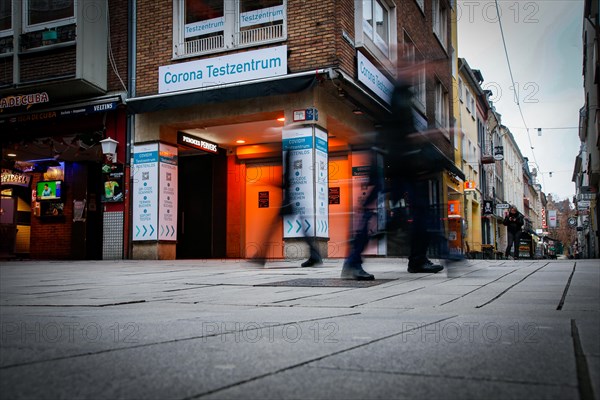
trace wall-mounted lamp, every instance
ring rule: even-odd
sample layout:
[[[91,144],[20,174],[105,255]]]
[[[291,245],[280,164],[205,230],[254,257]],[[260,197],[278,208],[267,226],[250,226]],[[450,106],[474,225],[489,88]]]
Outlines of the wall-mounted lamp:
[[[100,141],[102,148],[102,152],[105,156],[108,162],[116,162],[117,159],[116,152],[117,145],[119,142],[111,138],[105,138],[107,139],[100,140]]]

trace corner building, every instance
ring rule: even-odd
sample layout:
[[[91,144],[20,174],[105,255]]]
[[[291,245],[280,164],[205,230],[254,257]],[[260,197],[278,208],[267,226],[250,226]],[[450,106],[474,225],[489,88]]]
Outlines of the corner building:
[[[419,130],[426,131],[454,176],[461,176],[452,161],[454,148],[449,127],[451,62],[440,68],[439,55],[449,60],[450,21],[447,1],[408,1],[406,5],[384,0],[363,1],[291,0],[242,1],[214,0],[194,1],[144,0],[136,2],[134,42],[135,88],[127,102],[129,112],[134,115],[132,171],[132,257],[138,259],[217,258],[249,258],[262,248],[270,258],[307,258],[303,235],[314,236],[324,257],[345,257],[372,163],[367,137],[377,130],[379,121],[389,114],[390,97],[400,57],[417,61],[438,60],[433,66],[424,63],[413,84],[418,92],[414,113]],[[283,218],[278,213],[282,197],[282,151],[290,151],[292,158],[292,199],[301,214]],[[445,217],[444,170],[430,178],[430,204],[438,209],[441,222]],[[404,249],[391,238],[372,242],[366,254],[379,255],[403,254]],[[374,217],[372,231],[381,230],[381,222]],[[416,13],[407,29],[408,14]],[[437,53],[431,54],[430,44],[438,47]]]

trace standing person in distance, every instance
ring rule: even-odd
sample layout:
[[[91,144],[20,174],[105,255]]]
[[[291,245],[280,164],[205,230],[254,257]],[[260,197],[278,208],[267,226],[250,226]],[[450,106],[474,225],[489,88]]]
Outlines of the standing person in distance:
[[[508,258],[512,247],[514,244],[514,260],[518,259],[519,251],[519,242],[521,229],[524,224],[524,220],[522,215],[518,212],[515,206],[511,206],[509,211],[504,218],[503,223],[507,228],[507,238],[508,244],[505,253],[505,257]]]

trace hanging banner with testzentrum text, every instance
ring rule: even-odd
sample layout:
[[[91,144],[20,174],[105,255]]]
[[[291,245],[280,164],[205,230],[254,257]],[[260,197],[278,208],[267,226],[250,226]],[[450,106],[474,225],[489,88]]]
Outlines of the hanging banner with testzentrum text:
[[[164,66],[159,67],[159,93],[165,93],[183,90],[203,88],[212,86],[285,75],[287,74],[287,45],[239,53],[223,56]]]

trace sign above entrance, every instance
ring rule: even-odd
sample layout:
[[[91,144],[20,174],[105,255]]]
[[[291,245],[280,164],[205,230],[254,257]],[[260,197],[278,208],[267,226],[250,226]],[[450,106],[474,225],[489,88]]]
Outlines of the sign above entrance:
[[[165,93],[183,90],[203,88],[226,84],[285,75],[287,74],[287,45],[275,47],[198,60],[159,67],[159,93]]]
[[[388,78],[383,75],[381,71],[366,58],[361,52],[357,52],[358,74],[358,80],[389,105],[391,105],[391,100],[394,87],[393,83]]]
[[[190,135],[182,132],[178,132],[178,143],[182,145],[190,147],[204,151],[215,154],[218,153],[218,145],[195,136]]]

